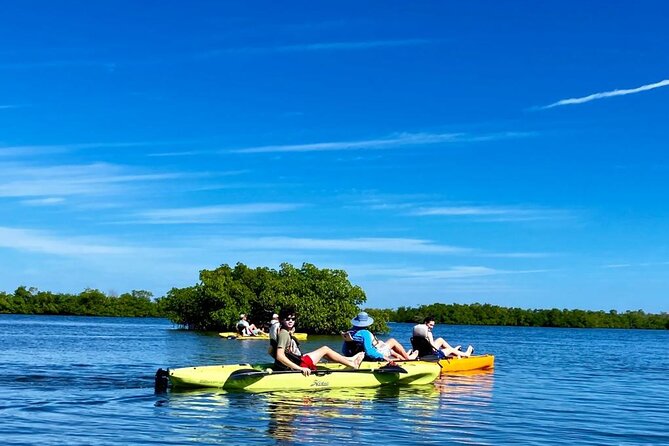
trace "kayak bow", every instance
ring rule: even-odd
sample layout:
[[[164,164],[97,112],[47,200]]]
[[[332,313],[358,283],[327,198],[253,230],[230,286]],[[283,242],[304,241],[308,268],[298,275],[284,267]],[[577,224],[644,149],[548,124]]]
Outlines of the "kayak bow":
[[[473,356],[459,358],[454,357],[438,360],[441,367],[442,373],[463,372],[479,370],[486,370],[494,368],[494,355],[477,355]]]

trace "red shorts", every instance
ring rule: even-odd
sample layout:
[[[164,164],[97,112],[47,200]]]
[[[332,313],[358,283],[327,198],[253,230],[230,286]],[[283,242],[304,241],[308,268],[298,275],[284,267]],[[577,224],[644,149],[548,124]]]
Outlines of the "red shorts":
[[[313,371],[316,371],[317,369],[316,365],[314,364],[312,359],[307,355],[302,355],[301,360],[300,367],[303,367],[308,368]]]

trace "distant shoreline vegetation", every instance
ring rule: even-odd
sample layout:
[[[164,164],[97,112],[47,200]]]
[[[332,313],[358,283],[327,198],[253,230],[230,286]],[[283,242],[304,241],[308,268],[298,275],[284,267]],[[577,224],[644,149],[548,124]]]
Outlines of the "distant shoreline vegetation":
[[[137,290],[119,295],[108,295],[96,289],[87,289],[78,294],[72,294],[54,293],[21,286],[12,294],[0,292],[0,314],[66,315],[89,316],[138,317],[164,317],[164,313],[160,308],[159,303],[152,300],[152,292]]]
[[[561,309],[526,309],[502,307],[488,304],[449,304],[436,303],[428,305],[423,305],[416,308],[406,307],[400,307],[396,310],[378,310],[385,313],[385,318],[397,322],[420,322],[427,316],[435,317],[435,323],[457,325],[482,325],[572,328],[614,328],[637,329],[669,329],[669,313],[649,314],[641,310],[619,313],[615,310],[605,311],[594,311]]]
[[[185,328],[204,331],[232,331],[241,313],[247,314],[250,321],[260,326],[269,322],[272,314],[283,308],[293,308],[298,313],[298,330],[316,334],[336,334],[349,326],[350,320],[362,307],[367,297],[360,287],[351,284],[345,271],[319,268],[307,263],[298,268],[286,263],[282,264],[279,270],[262,267],[252,269],[238,262],[234,268],[224,264],[214,270],[201,270],[198,284],[184,288],[173,288],[163,297],[154,300],[151,292],[138,290],[118,295],[108,295],[96,289],[87,289],[78,294],[59,294],[21,286],[12,294],[0,292],[0,314],[70,315],[132,317],[164,317]],[[615,309],[607,312],[563,309],[526,309],[502,307],[488,304],[451,304],[435,303],[416,307],[400,307],[396,310],[365,308],[375,320],[372,330],[379,333],[388,332],[388,321],[415,323],[421,322],[427,316],[433,316],[438,324],[587,328],[669,329],[669,313],[649,314],[641,310],[618,313]]]

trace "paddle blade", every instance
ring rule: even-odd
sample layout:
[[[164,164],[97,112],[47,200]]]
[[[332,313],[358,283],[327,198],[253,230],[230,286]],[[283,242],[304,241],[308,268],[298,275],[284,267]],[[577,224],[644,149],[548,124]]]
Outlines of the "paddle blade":
[[[402,373],[406,374],[409,372],[404,368],[395,364],[388,364],[388,365],[380,367],[380,368],[371,370],[372,372],[377,373]],[[358,370],[361,371],[363,370]]]

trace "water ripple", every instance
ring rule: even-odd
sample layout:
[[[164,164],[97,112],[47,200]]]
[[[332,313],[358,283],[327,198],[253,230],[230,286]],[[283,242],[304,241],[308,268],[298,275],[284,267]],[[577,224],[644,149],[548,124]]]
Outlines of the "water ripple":
[[[182,445],[193,444],[257,445],[348,444],[352,442],[371,445],[442,444],[482,445],[515,444],[540,445],[669,444],[669,380],[665,371],[669,368],[668,333],[659,331],[534,329],[494,327],[437,327],[436,334],[458,343],[474,343],[479,351],[496,353],[496,370],[492,373],[444,376],[432,385],[401,388],[330,390],[315,392],[230,393],[214,389],[153,394],[153,374],[158,367],[213,363],[266,362],[266,344],[224,340],[215,335],[177,331],[166,321],[104,318],[73,318],[0,316],[0,342],[4,349],[0,367],[0,436],[5,444],[75,445],[140,444]],[[305,349],[325,343],[337,348],[340,340],[333,337],[317,337],[305,343]],[[392,324],[394,338],[408,339],[410,324]],[[643,344],[644,354],[636,353]]]

